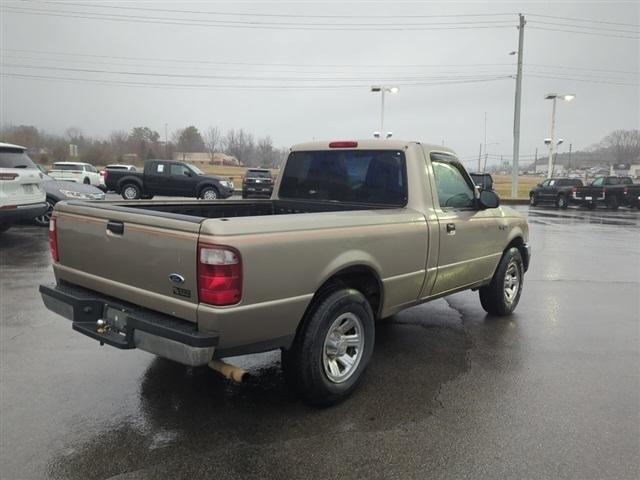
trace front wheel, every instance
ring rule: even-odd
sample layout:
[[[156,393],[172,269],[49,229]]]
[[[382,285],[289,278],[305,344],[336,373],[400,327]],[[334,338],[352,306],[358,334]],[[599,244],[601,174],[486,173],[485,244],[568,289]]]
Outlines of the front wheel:
[[[88,185],[91,183],[89,178],[87,177],[85,177],[83,181],[83,184]]]
[[[522,290],[524,269],[521,253],[517,248],[511,247],[503,256],[494,275],[490,284],[479,289],[480,298],[482,306],[486,312],[493,315],[502,316],[510,315],[515,309],[518,304]]]
[[[34,218],[34,222],[39,226],[48,227],[50,222],[51,217],[56,201],[50,198],[46,198],[47,209],[44,213],[39,216]]]
[[[537,206],[538,202],[537,198],[536,198],[535,194],[530,194],[530,206]]]
[[[139,199],[142,194],[140,187],[134,183],[130,183],[123,186],[122,191],[122,197],[126,200],[130,200]]]
[[[311,403],[319,405],[333,405],[345,399],[356,387],[370,360],[374,348],[375,328],[374,315],[369,303],[362,293],[353,289],[345,288],[326,294],[315,302],[305,316],[290,350],[282,352],[282,364],[287,382]]]
[[[200,198],[206,200],[215,200],[219,198],[219,195],[217,190],[213,187],[205,187],[200,193]]]

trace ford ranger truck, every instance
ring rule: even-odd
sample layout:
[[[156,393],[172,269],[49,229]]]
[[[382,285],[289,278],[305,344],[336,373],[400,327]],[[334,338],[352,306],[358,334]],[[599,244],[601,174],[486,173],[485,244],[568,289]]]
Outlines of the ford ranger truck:
[[[477,189],[453,151],[441,146],[398,140],[367,139],[354,141],[310,142],[292,147],[269,199],[217,201],[202,200],[118,202],[63,201],[56,205],[50,225],[50,240],[56,284],[39,287],[46,307],[70,320],[73,329],[103,344],[122,349],[138,348],[193,367],[226,357],[280,349],[286,380],[311,403],[326,405],[337,403],[355,390],[373,354],[376,322],[410,307],[463,290],[478,290],[482,307],[492,315],[511,315],[519,302],[530,257],[527,222],[519,212],[501,205],[495,192]]]

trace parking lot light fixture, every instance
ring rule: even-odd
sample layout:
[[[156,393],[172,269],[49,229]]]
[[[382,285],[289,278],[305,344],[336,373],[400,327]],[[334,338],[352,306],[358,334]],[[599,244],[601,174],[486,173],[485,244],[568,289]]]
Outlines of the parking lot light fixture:
[[[558,99],[569,102],[576,98],[576,94],[568,94],[548,93],[543,98],[547,100],[553,100],[551,124],[551,137],[549,143],[549,148],[548,167],[547,178],[551,178],[553,174],[554,157],[557,144],[555,136],[555,127],[556,105]]]
[[[385,97],[385,93],[397,94],[399,91],[399,86],[383,85],[376,85],[371,87],[371,92],[375,93],[380,92],[381,96],[381,105],[380,128],[380,132],[384,132],[384,119]]]

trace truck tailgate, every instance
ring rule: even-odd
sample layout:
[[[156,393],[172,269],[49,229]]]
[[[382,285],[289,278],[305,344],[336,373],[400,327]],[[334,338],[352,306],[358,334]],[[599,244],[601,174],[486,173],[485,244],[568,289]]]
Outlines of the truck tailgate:
[[[54,265],[54,271],[57,279],[80,285],[135,304],[190,321],[196,322],[197,300],[197,278],[196,255],[200,218],[115,206],[108,203],[72,202],[61,202],[56,208],[55,215],[58,244],[59,262]]]

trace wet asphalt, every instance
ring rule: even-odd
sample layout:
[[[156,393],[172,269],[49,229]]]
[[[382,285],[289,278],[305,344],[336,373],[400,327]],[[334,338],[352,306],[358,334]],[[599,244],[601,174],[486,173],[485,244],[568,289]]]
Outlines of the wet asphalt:
[[[308,479],[347,478],[390,479],[425,478],[640,479],[640,211],[566,210],[518,207],[529,216],[533,260],[516,314],[505,319],[486,316],[475,293],[466,292],[409,309],[378,326],[374,358],[358,391],[343,404],[326,410],[307,406],[285,387],[276,352],[235,358],[232,362],[248,368],[256,379],[248,385],[231,385],[209,370],[187,368],[140,351],[118,351],[71,331],[70,323],[45,309],[36,290],[39,283],[52,282],[46,229],[20,225],[1,236],[0,415],[0,478],[7,479],[303,478]]]

